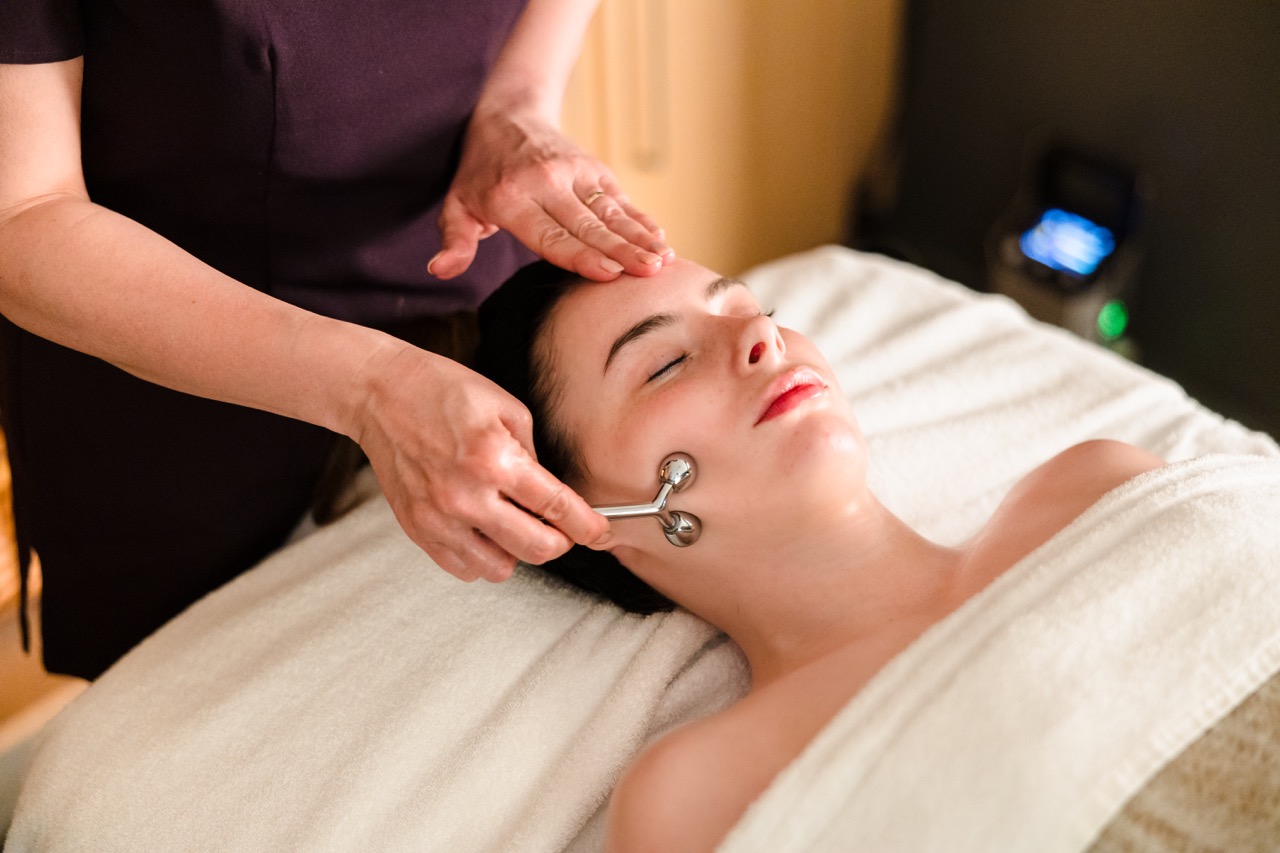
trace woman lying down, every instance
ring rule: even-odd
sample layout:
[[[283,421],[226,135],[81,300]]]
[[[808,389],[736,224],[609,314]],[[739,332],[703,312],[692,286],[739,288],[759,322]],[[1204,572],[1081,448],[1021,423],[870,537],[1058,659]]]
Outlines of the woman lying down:
[[[1152,454],[1116,441],[1094,440],[1067,449],[1022,479],[977,534],[953,548],[927,541],[887,510],[866,487],[867,449],[854,414],[824,358],[804,336],[777,326],[743,284],[682,260],[655,278],[591,285],[546,264],[525,268],[483,307],[479,369],[531,407],[540,461],[595,505],[638,503],[655,494],[659,464],[676,451],[695,462],[697,484],[671,499],[672,506],[701,520],[701,535],[690,547],[673,547],[654,521],[614,521],[608,551],[578,549],[544,567],[637,613],[683,607],[723,630],[742,648],[752,668],[752,689],[736,706],[668,733],[639,756],[617,787],[610,808],[609,842],[613,850],[706,850],[773,820],[794,849],[868,848],[914,836],[956,849],[1006,840],[966,805],[955,829],[937,814],[951,756],[991,746],[952,782],[981,801],[1044,784],[1050,822],[1071,809],[1058,780],[988,778],[987,766],[1043,727],[1075,761],[1072,725],[1099,741],[1100,755],[1064,772],[1089,798],[1106,783],[1089,773],[1109,772],[1169,700],[1161,677],[1183,689],[1196,662],[1182,657],[1137,690],[1134,711],[1105,707],[1101,724],[1071,708],[1096,688],[1117,704],[1126,700],[1105,679],[1134,685],[1131,669],[1161,670],[1141,657],[1152,643],[1129,626],[1148,619],[1131,601],[1166,597],[1129,578],[1129,602],[1113,602],[1109,583],[1089,576],[1112,562],[1134,562],[1097,531],[1169,503],[1162,484],[1183,497],[1200,488],[1208,505],[1264,463],[1225,460],[1175,476]],[[1212,697],[1166,725],[1165,747],[1185,746],[1276,672],[1277,618],[1265,615],[1223,646],[1225,659],[1238,647],[1250,679],[1227,674],[1235,693],[1218,691],[1217,681],[1189,689]],[[1134,764],[1128,791],[1117,788],[1110,803],[1087,805],[1060,836],[1077,849],[1095,839],[1097,825],[1166,761],[1150,755]],[[1176,570],[1193,608],[1218,608],[1217,622],[1238,623],[1229,607],[1266,607],[1257,588],[1239,588],[1215,566],[1206,584],[1232,589],[1230,602],[1204,598],[1192,571]],[[839,716],[864,741],[837,771],[828,770],[811,742]],[[1110,554],[1081,556],[1078,567],[1024,569],[1024,558],[1036,551],[1054,557],[1054,544],[1082,526],[1074,552],[1096,545]],[[925,733],[879,732],[902,693],[893,684],[932,683],[939,689],[902,712]],[[1015,683],[994,694],[981,680],[966,699],[961,673],[984,666]],[[830,799],[846,791],[836,810],[852,818],[817,815],[813,836],[794,828],[817,799]],[[999,634],[1033,612],[1053,639],[1043,651],[1024,635]],[[1176,602],[1170,614],[1153,616],[1149,629],[1163,640],[1190,624]],[[903,737],[916,737],[924,762],[875,761]],[[1002,607],[998,632],[965,629],[989,610]],[[1108,493],[1117,493],[1095,531],[1088,513]],[[875,790],[874,815],[858,816],[864,790]],[[1174,531],[1199,524],[1189,515],[1166,521]],[[1124,634],[1110,654],[1102,639],[1119,626]],[[822,798],[803,793],[806,780],[823,780]],[[1259,588],[1277,600],[1274,567]],[[1274,468],[1258,489],[1274,502]],[[1078,655],[1085,674],[1058,675]],[[1027,807],[1025,831],[1036,831],[1035,807]],[[1186,638],[1177,648],[1204,649],[1200,638]],[[837,749],[838,732],[826,732],[824,744]],[[780,801],[770,819],[766,791]],[[1168,591],[1169,581],[1155,578],[1152,589]],[[946,708],[978,710],[962,718]],[[1277,552],[1271,539],[1254,550]],[[787,784],[801,791],[789,804]],[[903,794],[886,807],[896,784]],[[1058,760],[1051,751],[1031,762]],[[1257,494],[1236,503],[1258,505]]]

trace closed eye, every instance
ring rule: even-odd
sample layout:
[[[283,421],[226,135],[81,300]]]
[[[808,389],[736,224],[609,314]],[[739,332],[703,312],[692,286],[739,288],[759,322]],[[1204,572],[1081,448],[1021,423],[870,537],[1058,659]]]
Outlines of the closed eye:
[[[646,382],[651,382],[661,377],[685,361],[689,358],[689,353],[685,353],[668,362],[648,377]],[[756,316],[763,316],[772,318],[774,314],[774,309],[757,312]]]
[[[651,382],[659,378],[680,364],[687,360],[689,354],[685,353],[672,360],[648,377],[647,382]]]

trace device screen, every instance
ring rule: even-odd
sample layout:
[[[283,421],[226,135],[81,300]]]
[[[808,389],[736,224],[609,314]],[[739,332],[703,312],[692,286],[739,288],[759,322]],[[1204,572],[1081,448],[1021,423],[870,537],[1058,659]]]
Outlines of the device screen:
[[[1115,249],[1115,238],[1110,230],[1082,216],[1057,208],[1052,208],[1043,212],[1038,222],[1022,234],[1020,244],[1022,252],[1029,258],[1055,270],[1062,270],[1082,276],[1090,276]]]

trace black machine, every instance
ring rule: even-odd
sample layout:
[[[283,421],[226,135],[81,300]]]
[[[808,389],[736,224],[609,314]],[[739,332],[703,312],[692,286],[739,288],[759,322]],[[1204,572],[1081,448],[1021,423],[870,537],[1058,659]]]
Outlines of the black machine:
[[[1132,355],[1130,343],[1126,337],[1140,254],[1139,227],[1141,203],[1137,178],[1131,170],[1065,146],[1055,146],[1033,159],[1026,182],[1007,211],[993,227],[988,239],[987,268],[989,287],[1018,301],[1033,317],[1068,329],[1087,339],[1106,344]]]

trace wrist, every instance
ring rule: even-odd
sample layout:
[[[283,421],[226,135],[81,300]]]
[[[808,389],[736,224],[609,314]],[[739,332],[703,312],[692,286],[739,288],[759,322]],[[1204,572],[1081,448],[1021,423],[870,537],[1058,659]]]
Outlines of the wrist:
[[[391,371],[391,366],[412,348],[409,344],[377,330],[328,318],[318,318],[299,351],[304,361],[304,371],[316,375],[314,382],[316,393],[309,396],[318,402],[318,409],[305,419],[359,442],[367,424],[369,414],[385,394],[386,377]]]
[[[541,86],[526,81],[510,86],[492,85],[483,92],[474,109],[472,121],[483,121],[493,118],[508,120],[520,116],[531,116],[553,127],[558,128],[563,104],[563,91],[554,86]]]

